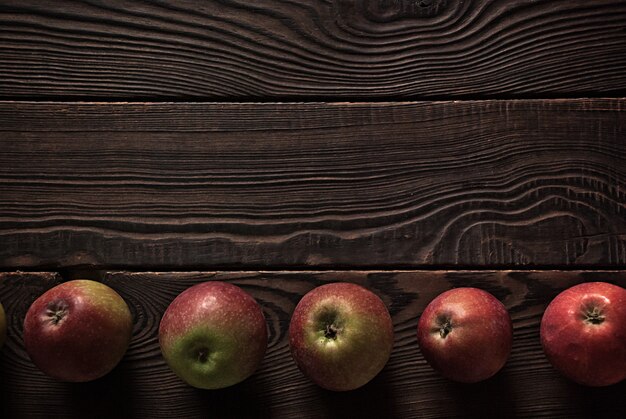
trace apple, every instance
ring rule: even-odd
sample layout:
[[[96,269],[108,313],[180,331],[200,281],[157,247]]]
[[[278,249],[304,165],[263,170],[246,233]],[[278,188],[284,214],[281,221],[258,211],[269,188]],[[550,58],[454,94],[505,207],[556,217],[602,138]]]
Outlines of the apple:
[[[417,331],[418,344],[425,359],[431,366],[445,377],[454,381],[465,383],[475,383],[492,377],[503,367],[509,356],[512,346],[512,322],[504,305],[490,293],[476,288],[464,287],[449,290],[441,294],[429,303],[419,319]]]
[[[185,290],[174,299],[162,317],[159,330],[159,340],[162,353],[165,360],[174,373],[191,386],[203,389],[217,389],[232,386],[244,380],[253,374],[260,364],[266,352],[268,338],[266,322],[261,307],[251,296],[238,287],[229,283],[213,281],[196,284]]]
[[[122,297],[109,287],[101,283],[89,280],[73,280],[59,285],[47,291],[33,302],[25,316],[23,336],[26,350],[35,365],[46,374],[59,380],[71,382],[86,382],[102,377],[112,370],[124,356],[130,341],[133,326],[131,312]]]
[[[578,383],[589,386],[605,386],[617,383],[626,378],[626,289],[605,282],[592,282],[576,285],[562,292],[551,301],[544,313],[540,327],[540,336],[543,349],[549,361],[561,374]]]
[[[335,391],[344,391],[356,389],[366,384],[380,372],[388,361],[392,350],[394,337],[392,320],[386,307],[379,297],[362,286],[350,283],[332,283],[317,287],[306,294],[297,305],[292,316],[289,329],[289,343],[292,356],[300,370],[312,381],[323,388]]]
[[[5,313],[2,304],[0,304],[0,348],[2,348],[6,338],[7,327]]]

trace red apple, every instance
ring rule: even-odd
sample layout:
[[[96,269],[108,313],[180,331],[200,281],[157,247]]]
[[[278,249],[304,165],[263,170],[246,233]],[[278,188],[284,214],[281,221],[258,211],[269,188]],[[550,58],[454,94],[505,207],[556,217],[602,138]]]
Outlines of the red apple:
[[[2,348],[6,338],[7,327],[5,313],[2,304],[0,304],[0,348]]]
[[[560,293],[548,306],[544,313],[540,328],[541,344],[550,363],[565,376],[578,383],[590,386],[604,386],[618,383],[626,378],[626,289],[608,283],[592,282],[574,286]]]
[[[444,376],[452,380],[465,383],[474,383],[492,377],[503,367],[509,356],[512,345],[512,325],[510,317],[504,305],[488,292],[475,288],[466,287],[449,290],[441,294],[431,301],[422,314],[418,322],[417,337],[420,349],[427,362]]]
[[[88,280],[73,280],[54,287],[39,297],[30,307],[25,317],[23,334],[26,351],[37,367],[50,376],[63,381],[76,382],[84,382],[93,380],[103,376],[109,372],[119,363],[126,351],[132,334],[132,317],[128,307],[122,298],[112,289],[101,283]]]
[[[343,391],[355,389],[366,384],[380,372],[388,361],[393,345],[393,325],[388,310],[380,298],[370,291],[358,285],[349,283],[332,283],[315,288],[304,296],[296,307],[292,317],[289,329],[289,342],[292,355],[297,365],[306,376],[321,387],[336,391]]]
[[[184,381],[194,387],[205,389],[218,389],[234,385],[244,380],[254,373],[263,359],[267,346],[267,328],[262,309],[254,299],[240,288],[228,283],[212,281],[198,284],[189,288],[176,297],[167,309],[161,321],[159,332],[159,339],[162,353],[169,367]]]

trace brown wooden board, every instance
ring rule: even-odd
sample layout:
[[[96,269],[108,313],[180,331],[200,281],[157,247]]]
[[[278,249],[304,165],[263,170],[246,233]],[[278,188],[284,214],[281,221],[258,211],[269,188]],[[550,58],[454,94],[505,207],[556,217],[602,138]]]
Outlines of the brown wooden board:
[[[215,99],[234,98],[251,100],[272,98],[387,97],[437,98],[623,95],[626,90],[626,3],[622,0],[422,0],[312,0],[198,1],[188,0],[148,1],[75,1],[3,0],[0,4],[0,98],[88,98]]]
[[[610,271],[378,271],[284,272],[110,273],[101,275],[99,279],[117,290],[129,304],[134,318],[134,333],[129,350],[121,364],[108,376],[88,384],[57,383],[36,370],[25,353],[21,339],[21,322],[30,303],[59,279],[51,274],[0,274],[0,299],[6,307],[10,321],[9,341],[0,354],[0,404],[4,418],[41,417],[134,417],[141,418],[218,417],[329,418],[362,417],[382,418],[517,417],[626,418],[625,382],[605,388],[588,388],[574,384],[561,377],[548,363],[543,354],[539,340],[539,324],[544,308],[560,291],[577,283],[600,280],[626,286],[626,273]],[[248,380],[231,388],[217,391],[203,391],[188,387],[169,370],[161,357],[157,337],[159,319],[170,302],[187,287],[206,280],[228,281],[238,285],[255,297],[264,309],[270,337],[267,354],[259,370]],[[361,389],[346,393],[332,393],[316,387],[299,372],[289,354],[287,332],[290,316],[300,298],[314,287],[331,281],[348,281],[364,285],[381,297],[389,309],[395,326],[395,345],[389,363],[378,377]],[[492,379],[473,385],[456,384],[441,377],[428,366],[419,351],[416,339],[417,320],[425,307],[440,292],[458,286],[475,286],[491,292],[506,305],[514,321],[514,342],[511,357],[501,372]]]
[[[626,254],[626,99],[575,99],[504,101],[276,104],[38,103],[0,102],[0,268],[13,269],[55,269],[81,266],[143,270],[190,270],[332,267],[387,268],[431,266],[494,267],[624,266]]]

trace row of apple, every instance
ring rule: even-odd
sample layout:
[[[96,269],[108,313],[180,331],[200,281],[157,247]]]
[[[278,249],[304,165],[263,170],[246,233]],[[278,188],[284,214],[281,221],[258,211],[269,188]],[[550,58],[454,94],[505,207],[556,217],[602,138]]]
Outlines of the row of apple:
[[[223,388],[239,383],[254,373],[264,357],[268,340],[266,323],[261,307],[252,297],[237,286],[225,282],[209,281],[190,287],[175,298],[162,317],[159,329],[159,342],[164,359],[172,370],[189,385],[205,389]],[[289,345],[294,361],[304,374],[323,388],[338,391],[351,390],[365,385],[383,369],[390,356],[394,341],[392,320],[382,300],[370,290],[352,283],[331,283],[313,289],[302,298],[293,312],[289,328]],[[50,376],[63,381],[80,382],[94,380],[110,372],[124,356],[131,338],[133,324],[130,311],[122,297],[106,285],[91,280],[73,280],[49,289],[31,305],[24,320],[23,335],[25,349],[36,366]],[[567,377],[581,384],[593,386],[611,385],[626,378],[626,289],[604,282],[591,282],[577,285],[562,292],[546,308],[540,326],[540,338],[545,354],[554,367]],[[430,302],[420,317],[417,326],[417,342],[426,361],[444,376],[455,381],[471,383],[487,379],[497,373],[505,364],[511,351],[513,336],[511,319],[504,305],[492,295],[480,289],[465,287],[446,291]],[[6,335],[5,315],[0,304],[0,347]]]

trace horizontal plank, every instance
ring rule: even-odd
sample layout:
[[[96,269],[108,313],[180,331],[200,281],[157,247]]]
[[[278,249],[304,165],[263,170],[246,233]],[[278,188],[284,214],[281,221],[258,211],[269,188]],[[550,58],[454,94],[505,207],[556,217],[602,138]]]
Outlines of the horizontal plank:
[[[626,90],[626,3],[621,0],[567,0],[547,1],[525,0],[394,0],[204,1],[201,6],[191,0],[136,2],[112,0],[106,2],[80,1],[3,0],[0,6],[0,98],[170,98],[175,99],[383,97],[433,98],[438,97],[561,97],[565,95],[623,95]]]
[[[626,100],[620,99],[445,102],[267,104],[153,103],[0,103],[0,266],[6,270],[84,267],[148,270],[182,270],[332,267],[374,268],[436,266],[621,266],[626,260]]]
[[[626,286],[626,272],[606,271],[382,271],[280,272],[108,273],[98,278],[119,292],[129,304],[134,318],[134,332],[129,351],[120,365],[109,375],[92,383],[80,385],[59,383],[38,372],[28,359],[21,340],[21,323],[28,306],[36,296],[33,290],[41,292],[53,285],[49,276],[37,279],[35,274],[0,274],[0,300],[4,302],[10,319],[9,342],[0,354],[0,398],[5,417],[85,417],[96,411],[103,417],[139,417],[143,418],[204,417],[209,413],[215,417],[327,418],[348,417],[448,418],[453,417],[517,417],[626,418],[626,405],[623,401],[626,382],[604,388],[588,388],[571,383],[554,371],[543,355],[539,339],[539,324],[544,308],[558,292],[577,283],[600,280]],[[199,391],[184,385],[167,367],[160,353],[157,338],[160,317],[170,302],[187,287],[206,280],[227,281],[239,285],[259,301],[266,316],[270,338],[267,354],[259,370],[249,379],[235,387],[218,391]],[[333,393],[319,389],[299,372],[289,354],[287,332],[290,316],[300,298],[315,286],[334,281],[346,281],[362,284],[380,295],[391,312],[395,329],[395,345],[389,362],[381,374],[365,387],[349,393]],[[429,301],[444,290],[461,286],[475,286],[489,291],[504,303],[511,314],[514,325],[514,342],[511,357],[501,372],[492,379],[473,385],[456,384],[441,377],[428,366],[419,351],[416,338],[417,319]]]
[[[624,263],[624,127],[623,100],[358,105],[203,105],[3,104],[0,171],[2,181],[0,251],[5,266],[111,264],[138,266],[240,264],[443,264]]]

